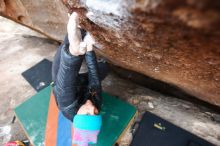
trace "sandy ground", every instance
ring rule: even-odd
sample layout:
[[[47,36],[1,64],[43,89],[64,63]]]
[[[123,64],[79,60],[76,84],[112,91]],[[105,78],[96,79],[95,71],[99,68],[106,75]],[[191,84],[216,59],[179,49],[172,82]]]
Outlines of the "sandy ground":
[[[58,44],[45,38],[38,34],[22,26],[16,24],[10,21],[0,17],[0,65],[1,63],[0,70],[0,112],[0,145],[8,141],[15,140],[23,140],[27,139],[26,135],[16,119],[12,125],[11,122],[14,116],[13,108],[14,108],[21,103],[36,93],[36,91],[25,81],[21,75],[21,73],[28,69],[40,61],[45,58],[52,60],[54,54],[58,45]],[[173,97],[166,96],[135,84],[120,78],[112,72],[110,74],[103,82],[103,89],[113,95],[117,95],[122,99],[131,103],[136,106],[139,112],[139,115],[135,121],[139,121],[141,117],[146,110],[150,111],[175,124],[217,145],[220,145],[220,124],[212,119],[214,114],[216,118],[220,115],[213,113],[210,109]],[[128,130],[120,142],[120,146],[127,146],[130,142],[132,138],[131,134]]]

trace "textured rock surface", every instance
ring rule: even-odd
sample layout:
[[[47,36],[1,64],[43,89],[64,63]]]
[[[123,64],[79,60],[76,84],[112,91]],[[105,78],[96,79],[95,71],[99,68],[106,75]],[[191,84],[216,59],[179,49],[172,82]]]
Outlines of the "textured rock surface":
[[[63,40],[66,30],[66,23],[68,19],[68,16],[66,12],[67,10],[65,6],[63,5],[61,1],[55,0],[57,1],[51,0],[43,0],[39,1],[31,0],[0,0],[0,15],[1,15],[19,23],[29,27],[51,38],[59,41]]]
[[[97,42],[97,51],[108,59],[113,63],[124,68],[136,71],[148,76],[176,86],[188,93],[210,103],[220,106],[220,33],[219,29],[220,25],[220,0],[215,0],[211,1],[207,0],[63,0],[64,4],[68,7],[70,11],[77,11],[81,16],[81,26],[92,33],[95,37]],[[15,18],[28,25],[43,32],[52,38],[59,40],[62,38],[65,32],[66,12],[60,1],[31,1],[25,0],[13,2],[9,0],[5,1],[1,0],[0,10],[4,16]],[[54,27],[54,24],[61,24],[57,27]],[[16,11],[16,17],[12,11]]]
[[[97,47],[97,51],[115,64],[128,69],[136,71],[151,77],[174,85],[179,87],[190,94],[210,103],[220,106],[220,37],[220,33],[219,29],[220,19],[219,11],[220,1],[208,1],[204,0],[200,1],[194,0],[159,0],[155,1],[147,0],[122,0],[118,1],[114,0],[105,1],[97,0],[89,0],[76,3],[66,2],[77,11],[82,14],[82,18],[81,25],[89,31],[95,36],[98,43]]]

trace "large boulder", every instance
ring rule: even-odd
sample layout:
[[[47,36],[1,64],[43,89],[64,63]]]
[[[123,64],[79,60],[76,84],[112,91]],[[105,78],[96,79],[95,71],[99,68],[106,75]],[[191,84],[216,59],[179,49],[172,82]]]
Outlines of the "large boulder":
[[[64,5],[71,11],[75,11],[80,14],[81,22],[81,26],[92,33],[97,42],[96,47],[97,52],[108,59],[111,62],[121,67],[138,72],[155,79],[171,84],[200,99],[215,105],[220,106],[220,17],[220,0],[214,0],[211,1],[207,0],[74,0],[63,0]],[[21,7],[16,7],[10,6],[12,10],[20,12],[24,11],[21,20],[26,17],[27,21],[18,21],[42,32],[48,36],[57,40],[61,39],[65,33],[65,25],[67,21],[67,10],[62,6],[61,1],[42,1],[42,2],[30,0],[16,0]],[[0,10],[2,15],[14,20],[14,17],[8,15],[7,8],[8,1],[1,1]],[[60,24],[58,28],[53,25],[49,26],[49,22],[52,24]],[[5,3],[4,9],[2,3]]]
[[[54,40],[59,41],[63,40],[64,36],[66,32],[66,24],[68,20],[67,9],[62,3],[61,1],[57,0],[56,1],[52,0],[40,0],[42,1],[36,0],[0,0],[0,15],[10,19],[16,22],[26,26],[39,32]]]

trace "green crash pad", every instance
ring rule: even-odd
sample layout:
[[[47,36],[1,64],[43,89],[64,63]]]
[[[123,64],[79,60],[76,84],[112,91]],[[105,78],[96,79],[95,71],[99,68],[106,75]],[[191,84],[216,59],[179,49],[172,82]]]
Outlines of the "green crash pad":
[[[51,87],[49,86],[42,90],[32,97],[17,107],[15,109],[15,113],[30,140],[32,144],[36,146],[40,146],[45,145],[46,129],[50,131],[55,130],[57,136],[55,142],[50,146],[59,146],[64,144],[61,144],[62,140],[59,140],[59,138],[63,138],[66,142],[65,137],[68,141],[71,137],[65,136],[65,134],[60,137],[60,134],[58,134],[58,127],[50,126],[50,122],[48,125],[49,106],[51,101],[50,97],[55,98],[51,94]],[[119,139],[123,133],[126,129],[126,128],[130,126],[137,112],[136,108],[128,103],[121,100],[104,92],[103,91],[102,97],[103,95],[103,105],[101,113],[103,120],[103,125],[98,138],[98,142],[95,146],[111,146],[115,144]],[[48,138],[52,135],[47,135]],[[50,112],[55,112],[53,111],[50,110]],[[59,125],[60,120],[57,125]],[[45,127],[49,127],[48,129]],[[70,130],[71,132],[71,127]]]

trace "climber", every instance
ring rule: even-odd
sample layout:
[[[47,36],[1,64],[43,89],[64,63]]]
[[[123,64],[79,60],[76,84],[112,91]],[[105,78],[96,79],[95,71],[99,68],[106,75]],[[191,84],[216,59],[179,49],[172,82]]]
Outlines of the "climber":
[[[74,132],[74,143],[81,145],[86,146],[90,143],[97,143],[97,136],[101,127],[102,121],[100,113],[102,102],[101,91],[102,93],[101,81],[107,76],[108,68],[106,62],[102,60],[97,62],[95,53],[93,50],[93,46],[95,42],[92,36],[87,32],[79,27],[79,19],[77,13],[72,13],[69,19],[67,26],[67,31],[68,33],[64,40],[63,44],[58,48],[56,54],[54,58],[52,69],[52,78],[54,83],[53,92],[54,93],[57,105],[62,114],[68,119],[73,122]],[[88,69],[87,73],[79,73],[83,60],[85,60]]]

